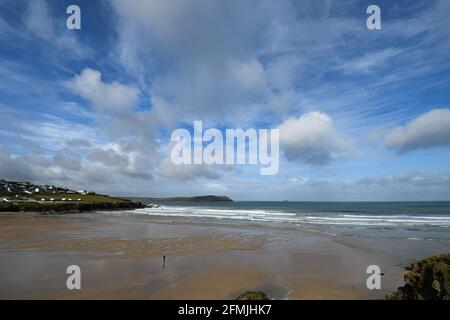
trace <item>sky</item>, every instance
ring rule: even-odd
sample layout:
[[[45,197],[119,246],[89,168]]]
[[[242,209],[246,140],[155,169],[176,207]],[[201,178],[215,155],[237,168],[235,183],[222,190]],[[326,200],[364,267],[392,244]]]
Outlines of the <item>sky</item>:
[[[350,1],[186,0],[132,0],[67,1],[53,0],[0,0],[0,178],[49,184],[125,196],[227,195],[237,200],[360,201],[450,200],[450,1]],[[202,120],[204,128],[280,129],[280,165],[277,175],[262,176],[257,165],[175,165],[171,160],[171,132],[177,128],[192,129],[195,120]],[[69,30],[66,26],[67,6],[77,4],[81,10],[81,30]],[[381,8],[381,30],[368,30],[366,8],[373,3]]]

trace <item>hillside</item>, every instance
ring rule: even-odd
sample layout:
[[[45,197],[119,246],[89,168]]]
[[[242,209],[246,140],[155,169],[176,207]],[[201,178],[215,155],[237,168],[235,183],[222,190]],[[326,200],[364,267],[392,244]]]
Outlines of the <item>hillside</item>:
[[[120,210],[140,208],[144,207],[141,203],[132,201],[128,199],[117,198],[85,191],[76,191],[66,188],[44,185],[37,185],[30,182],[20,182],[0,180],[0,212],[19,212],[28,211],[50,213],[65,213],[82,212],[100,210]]]

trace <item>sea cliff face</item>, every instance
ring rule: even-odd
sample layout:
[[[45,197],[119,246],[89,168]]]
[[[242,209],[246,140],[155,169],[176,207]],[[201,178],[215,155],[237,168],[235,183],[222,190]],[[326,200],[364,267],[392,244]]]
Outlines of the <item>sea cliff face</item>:
[[[387,299],[396,300],[450,300],[450,254],[441,254],[443,255],[434,256],[427,258],[416,263],[412,263],[404,277],[405,285],[401,287],[399,287],[397,291],[387,296]]]

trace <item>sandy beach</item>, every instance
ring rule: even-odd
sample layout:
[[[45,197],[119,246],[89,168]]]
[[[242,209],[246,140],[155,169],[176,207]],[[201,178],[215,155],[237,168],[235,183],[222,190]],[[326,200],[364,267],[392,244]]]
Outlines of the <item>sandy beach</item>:
[[[56,215],[44,215],[33,213],[1,213],[0,221],[0,299],[232,299],[247,290],[263,290],[271,299],[381,299],[402,284],[402,276],[405,266],[426,256],[444,252],[446,248],[435,243],[408,240],[368,239],[331,235],[308,231],[293,227],[289,228],[211,223],[197,223],[181,218],[126,216],[104,213],[95,213]],[[381,290],[368,290],[366,286],[366,267],[373,264],[379,265],[384,274]],[[79,265],[82,273],[82,290],[67,290],[66,285],[66,268],[70,265]],[[163,266],[163,255],[167,260]]]

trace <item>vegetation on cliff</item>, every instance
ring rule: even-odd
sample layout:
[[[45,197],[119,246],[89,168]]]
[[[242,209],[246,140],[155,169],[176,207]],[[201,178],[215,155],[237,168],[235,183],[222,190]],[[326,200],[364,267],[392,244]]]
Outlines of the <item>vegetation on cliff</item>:
[[[387,296],[387,299],[398,300],[450,300],[450,254],[441,254],[443,255],[433,256],[412,264],[407,268],[408,272],[404,275],[405,285],[401,287],[399,287],[397,291]]]
[[[85,212],[99,210],[122,210],[146,207],[139,202],[134,202],[127,199],[116,198],[103,195],[93,195],[91,194],[85,195],[78,194],[72,197],[69,202],[66,194],[42,194],[34,195],[27,195],[27,198],[19,202],[13,200],[8,202],[0,203],[0,212],[21,212],[28,211],[48,213],[66,213]]]
[[[246,291],[237,297],[236,300],[269,300],[269,299],[265,293],[261,291]]]

